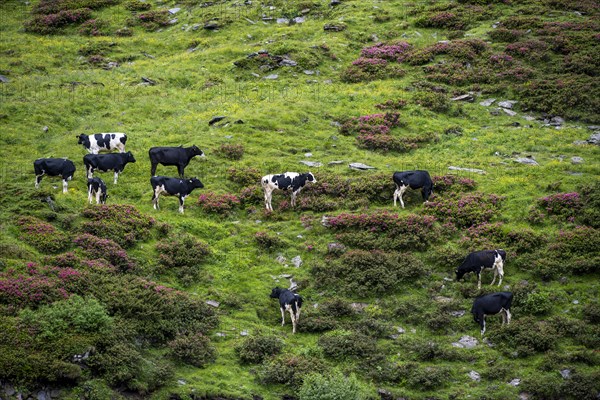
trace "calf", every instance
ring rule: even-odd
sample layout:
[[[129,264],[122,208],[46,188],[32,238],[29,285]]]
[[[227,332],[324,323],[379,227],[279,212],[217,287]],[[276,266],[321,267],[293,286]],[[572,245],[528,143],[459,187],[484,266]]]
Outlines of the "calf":
[[[123,171],[125,167],[128,163],[135,163],[136,161],[131,151],[126,153],[104,154],[89,154],[84,156],[83,160],[86,170],[88,179],[93,178],[93,173],[96,169],[102,172],[106,172],[110,170],[114,171],[114,184],[117,184],[118,177],[119,173]]]
[[[420,188],[423,199],[426,203],[433,192],[433,183],[429,174],[428,171],[422,170],[395,172],[393,175],[393,180],[397,188],[394,193],[393,197],[394,201],[394,206],[396,206],[396,201],[398,198],[403,209],[404,207],[404,203],[402,199],[403,194],[409,187],[414,190]]]
[[[264,176],[261,181],[261,183],[265,193],[265,201],[266,209],[272,211],[273,209],[271,203],[272,197],[272,193],[275,189],[284,190],[292,189],[291,202],[293,208],[296,204],[296,196],[308,182],[316,183],[316,180],[313,174],[309,172],[307,173],[301,174],[294,172],[287,172],[282,174],[270,175]]]
[[[284,326],[285,320],[285,312],[286,310],[290,312],[293,328],[293,332],[295,335],[297,325],[299,318],[303,300],[301,296],[287,289],[282,289],[277,287],[271,290],[270,298],[278,298],[282,317],[282,326]]]
[[[88,179],[87,185],[88,187],[88,200],[90,204],[92,204],[92,200],[95,195],[96,200],[96,204],[105,204],[108,196],[107,191],[106,185],[102,179],[95,177],[97,178]]]
[[[168,195],[178,196],[179,200],[179,212],[184,213],[184,202],[186,197],[196,188],[203,188],[204,186],[199,179],[195,178],[187,179],[181,179],[162,176],[153,176],[150,180],[153,190],[153,195],[152,200],[154,209],[159,209],[159,198],[160,194],[165,193]]]
[[[499,292],[477,297],[474,301],[471,311],[475,322],[479,323],[481,330],[481,336],[485,333],[486,328],[485,319],[486,315],[493,315],[501,313],[502,317],[502,323],[510,324],[511,316],[510,309],[513,297],[512,292]]]
[[[151,164],[151,175],[155,176],[157,164],[161,164],[167,166],[177,166],[179,176],[183,179],[184,177],[184,170],[194,156],[205,157],[204,152],[194,145],[188,148],[180,147],[152,147],[149,151],[149,156]]]
[[[76,169],[74,163],[70,160],[59,158],[41,158],[34,161],[34,169],[36,177],[35,186],[37,190],[42,179],[43,175],[54,176],[61,176],[63,181],[63,193],[67,193],[68,189],[68,181],[71,180]]]
[[[78,144],[82,144],[90,154],[98,154],[99,151],[106,151],[117,150],[121,153],[125,153],[125,144],[127,140],[126,134],[122,133],[101,133],[97,134],[89,135],[82,134],[76,137],[78,140]]]
[[[481,289],[481,273],[483,269],[494,269],[494,277],[491,285],[493,285],[498,275],[499,277],[499,281],[498,286],[500,286],[502,282],[504,274],[503,266],[506,258],[506,252],[503,250],[486,250],[475,252],[469,254],[455,272],[457,281],[461,279],[466,273],[473,272],[477,274],[478,278],[478,289]]]

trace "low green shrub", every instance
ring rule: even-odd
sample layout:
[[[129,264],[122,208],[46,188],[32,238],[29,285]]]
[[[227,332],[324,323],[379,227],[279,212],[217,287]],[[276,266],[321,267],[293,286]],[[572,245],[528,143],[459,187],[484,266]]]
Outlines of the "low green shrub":
[[[177,236],[172,236],[165,240],[160,241],[156,246],[158,257],[159,272],[162,273],[173,271],[177,277],[185,285],[189,285],[196,281],[200,272],[200,268],[210,253],[210,249],[208,245],[196,239],[190,235],[181,235]]]
[[[82,211],[82,216],[90,221],[84,221],[81,227],[82,232],[97,236],[103,238],[113,240],[123,247],[127,248],[132,246],[138,241],[144,241],[150,237],[151,229],[156,223],[154,219],[146,216],[139,212],[135,207],[128,205],[102,205],[87,208]]]
[[[334,317],[318,315],[318,314],[311,313],[303,316],[301,322],[298,327],[300,332],[313,333],[322,333],[328,331],[335,330],[338,326],[338,320]]]
[[[67,248],[69,245],[69,240],[67,235],[57,229],[52,225],[34,217],[28,216],[18,218],[17,224],[22,232],[21,239],[35,247],[39,250],[45,253],[56,253]]]
[[[258,369],[257,373],[259,381],[264,384],[284,384],[297,389],[301,386],[306,376],[317,371],[326,371],[326,366],[320,359],[307,356],[283,355],[266,362]]]
[[[172,356],[179,360],[196,367],[203,367],[216,359],[216,350],[211,344],[209,338],[200,333],[186,333],[177,335],[176,337],[167,344],[170,350]]]
[[[475,192],[458,196],[436,199],[425,204],[425,211],[444,221],[450,222],[461,228],[465,228],[491,221],[495,217],[499,214],[501,207],[503,197],[492,194],[487,195],[479,192]]]
[[[325,376],[318,373],[312,373],[305,378],[298,394],[300,400],[326,400],[331,399],[358,400],[362,400],[366,397],[362,392],[362,388],[358,380],[353,376],[347,377],[338,372]]]
[[[387,60],[380,58],[369,58],[361,57],[357,59],[341,73],[340,78],[343,82],[350,83],[367,82],[375,80],[398,78],[400,78],[405,75],[405,71],[398,66],[389,64]]]
[[[221,194],[213,192],[205,192],[198,197],[198,204],[202,209],[204,211],[210,213],[227,214],[233,211],[241,202],[237,195],[226,193]]]
[[[349,303],[338,297],[331,297],[319,305],[319,309],[324,315],[337,318],[349,316],[355,314]]]
[[[245,186],[253,185],[259,183],[263,175],[258,169],[251,167],[230,167],[227,171],[227,179],[231,181],[240,185]]]
[[[359,333],[343,330],[334,330],[336,331],[327,332],[319,338],[318,342],[326,356],[335,359],[343,359],[355,357],[358,358],[365,357],[375,352],[376,348],[376,343],[374,339]]]
[[[254,236],[256,243],[258,247],[264,250],[271,250],[278,247],[282,246],[283,242],[278,236],[269,233],[264,231],[258,231]]]
[[[248,337],[235,348],[236,353],[243,363],[255,364],[262,363],[265,359],[280,353],[283,347],[283,342],[278,338],[274,336],[258,335],[256,336]]]
[[[526,317],[518,320],[513,320],[509,325],[504,325],[499,329],[489,330],[488,337],[493,343],[497,343],[501,345],[505,351],[510,352],[516,351],[519,357],[526,357],[533,354],[547,351],[553,349],[556,345],[558,339],[555,330],[551,324],[541,321],[537,321],[530,317]]]
[[[244,146],[241,144],[222,144],[219,148],[218,153],[222,155],[225,158],[229,160],[239,160],[243,157],[245,150]]]
[[[414,103],[419,105],[431,111],[441,113],[445,113],[450,110],[451,104],[449,98],[445,95],[440,93],[436,93],[428,91],[419,91],[414,94],[412,99]]]

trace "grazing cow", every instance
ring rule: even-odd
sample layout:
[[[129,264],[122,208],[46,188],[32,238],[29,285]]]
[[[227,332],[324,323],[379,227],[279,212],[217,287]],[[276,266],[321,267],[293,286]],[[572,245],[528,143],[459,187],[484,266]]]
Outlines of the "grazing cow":
[[[487,250],[470,253],[456,271],[456,278],[458,282],[466,273],[473,272],[477,274],[478,278],[478,289],[481,289],[481,273],[483,269],[494,269],[494,277],[491,285],[493,285],[498,275],[499,277],[499,281],[498,286],[500,286],[502,282],[504,274],[503,266],[506,259],[506,251],[498,249],[500,250]]]
[[[126,153],[100,154],[86,154],[83,159],[87,174],[88,179],[93,178],[93,173],[96,169],[102,172],[106,172],[110,170],[114,170],[114,184],[117,184],[118,174],[123,171],[125,167],[128,163],[135,163],[136,161],[131,151]]]
[[[186,197],[196,188],[203,188],[204,186],[199,179],[195,178],[187,179],[172,178],[163,176],[153,176],[150,180],[153,190],[153,195],[152,200],[154,209],[159,209],[159,197],[161,193],[166,193],[168,195],[177,196],[179,199],[179,212],[184,213],[184,202]]]
[[[106,151],[117,150],[121,153],[125,153],[125,144],[127,140],[126,134],[122,133],[101,133],[97,134],[89,135],[82,134],[76,137],[78,140],[78,144],[82,144],[90,154],[98,154],[99,151]]]
[[[290,312],[293,329],[293,333],[296,333],[296,329],[299,318],[303,300],[301,296],[287,289],[282,289],[277,287],[271,290],[270,298],[278,298],[282,317],[282,326],[284,326],[285,320],[285,312],[286,310]]]
[[[411,171],[395,172],[393,175],[393,180],[397,188],[395,191],[393,196],[394,200],[394,206],[396,206],[396,201],[398,198],[403,209],[404,207],[404,203],[402,199],[403,194],[409,187],[414,190],[420,188],[424,202],[427,202],[433,191],[433,183],[429,174],[428,171],[422,170]]]
[[[511,320],[511,316],[510,309],[513,297],[512,292],[498,292],[478,297],[475,299],[471,311],[475,322],[479,323],[481,330],[481,336],[485,333],[486,328],[485,319],[486,315],[493,315],[501,313],[502,317],[502,324],[506,323],[509,324]]]
[[[68,181],[71,180],[76,169],[74,163],[70,160],[59,158],[41,158],[34,161],[34,169],[36,177],[35,185],[36,189],[38,188],[43,176],[43,175],[54,176],[61,176],[63,181],[63,193],[67,193],[68,189]]]
[[[94,178],[90,179],[89,178],[87,183],[88,189],[88,200],[90,204],[92,204],[92,200],[95,195],[96,200],[96,204],[105,204],[108,196],[107,193],[107,189],[105,184],[103,180],[97,177]]]
[[[194,145],[187,148],[181,147],[152,147],[149,151],[149,156],[151,164],[151,175],[155,176],[157,165],[160,164],[167,166],[177,166],[179,176],[183,179],[184,177],[184,170],[194,156],[205,157],[204,152]]]
[[[287,172],[282,174],[270,175],[265,176],[262,178],[261,183],[265,193],[265,201],[266,209],[272,211],[273,209],[271,204],[272,196],[272,192],[276,189],[285,190],[292,189],[291,202],[293,208],[296,204],[296,196],[308,182],[316,183],[316,180],[313,174],[309,172],[307,173],[301,174],[294,172]]]

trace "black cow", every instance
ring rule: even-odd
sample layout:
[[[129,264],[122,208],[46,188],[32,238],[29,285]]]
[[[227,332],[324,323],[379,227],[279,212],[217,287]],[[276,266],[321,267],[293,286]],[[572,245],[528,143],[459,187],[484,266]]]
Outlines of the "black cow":
[[[286,310],[290,312],[292,324],[293,324],[293,333],[296,333],[296,329],[299,318],[303,300],[301,296],[287,289],[282,289],[277,287],[271,290],[270,298],[278,298],[282,317],[282,326],[284,326],[285,320],[285,312]]]
[[[486,315],[494,315],[500,313],[502,314],[502,323],[510,324],[511,316],[510,309],[514,295],[510,292],[499,292],[477,297],[474,301],[471,311],[475,322],[479,323],[481,330],[481,336],[485,333],[486,328],[485,319]]]
[[[125,146],[127,139],[126,133],[101,133],[99,134],[88,135],[82,134],[75,137],[78,138],[78,144],[82,144],[90,154],[98,154],[99,151],[108,151],[116,149],[121,153],[125,153]]]
[[[296,204],[296,196],[308,182],[316,183],[316,180],[313,174],[309,172],[307,173],[301,174],[294,172],[286,172],[282,174],[268,175],[262,178],[261,183],[265,193],[265,204],[267,210],[273,210],[271,203],[272,197],[272,192],[276,189],[285,190],[292,189],[291,202],[293,208]]]
[[[88,189],[88,200],[90,204],[92,204],[92,200],[95,195],[96,200],[96,204],[105,204],[108,196],[107,193],[107,189],[105,184],[103,180],[97,177],[94,178],[90,179],[89,178],[87,183]]]
[[[152,147],[149,151],[149,156],[151,164],[151,175],[155,176],[157,165],[160,164],[167,166],[177,166],[179,177],[184,179],[184,170],[194,156],[205,157],[204,152],[194,145],[187,148],[181,146],[177,147]]]
[[[394,193],[394,206],[396,206],[396,200],[399,199],[403,209],[404,205],[402,198],[403,194],[409,186],[412,190],[420,188],[424,202],[427,202],[433,191],[433,183],[429,174],[428,171],[422,170],[416,170],[412,171],[395,172],[393,175],[393,180],[397,188]]]
[[[34,161],[34,169],[36,177],[35,186],[37,190],[42,179],[43,175],[54,176],[61,176],[63,181],[63,193],[67,193],[68,189],[68,181],[71,180],[76,169],[74,163],[70,160],[59,158],[41,158]]]
[[[85,155],[83,159],[87,174],[88,179],[93,178],[93,173],[96,169],[102,172],[106,172],[110,170],[114,170],[114,184],[117,184],[118,174],[124,170],[125,166],[129,163],[135,163],[136,161],[131,151],[126,153],[100,154],[91,154]]]
[[[153,176],[150,180],[153,190],[153,195],[152,200],[154,209],[159,209],[159,198],[160,194],[165,193],[168,195],[177,196],[179,199],[179,212],[184,213],[184,202],[186,197],[196,188],[203,188],[204,186],[199,179],[195,178],[187,179],[172,178],[163,176]]]
[[[478,278],[478,289],[481,289],[481,273],[483,269],[494,269],[494,277],[491,285],[493,285],[497,276],[500,276],[498,286],[501,285],[504,275],[503,266],[506,259],[506,252],[500,249],[498,250],[488,250],[473,252],[469,254],[455,272],[457,281],[461,279],[467,273],[472,272],[477,274]]]

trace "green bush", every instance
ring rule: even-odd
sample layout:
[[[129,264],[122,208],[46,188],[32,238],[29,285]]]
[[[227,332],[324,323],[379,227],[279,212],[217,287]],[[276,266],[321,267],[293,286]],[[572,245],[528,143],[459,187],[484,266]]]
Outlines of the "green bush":
[[[222,144],[219,148],[218,153],[229,160],[240,160],[243,156],[245,149],[243,145],[239,144]]]
[[[283,244],[283,241],[277,236],[264,231],[259,231],[254,236],[257,246],[262,249],[266,250],[270,250],[279,247]]]
[[[552,325],[546,322],[537,321],[530,317],[512,321],[511,324],[503,325],[500,329],[490,330],[486,333],[492,342],[501,344],[505,351],[510,352],[516,351],[520,357],[525,357],[537,353],[545,352],[555,347],[558,339],[555,330]]]
[[[100,205],[96,207],[88,207],[82,211],[82,216],[89,220],[84,222],[81,226],[82,231],[101,238],[113,240],[125,248],[133,246],[136,242],[145,240],[150,237],[150,230],[155,224],[155,220],[140,213],[135,207],[128,205]]]
[[[156,246],[157,251],[159,254],[158,261],[159,267],[159,272],[163,273],[173,271],[179,280],[185,285],[189,285],[196,281],[199,275],[201,265],[210,253],[210,249],[208,245],[199,241],[190,235],[179,235],[159,242]]]
[[[19,226],[22,234],[19,238],[35,247],[42,252],[47,253],[56,253],[67,248],[69,245],[69,240],[67,235],[58,230],[52,225],[34,217],[29,216],[19,218],[17,223]]]
[[[337,328],[338,324],[337,319],[332,317],[326,316],[316,315],[312,313],[310,314],[306,314],[302,317],[302,321],[298,328],[300,332],[311,333],[320,333],[332,330]]]
[[[528,294],[526,298],[523,302],[519,303],[519,312],[524,315],[544,315],[551,311],[553,305],[553,301],[548,293],[544,292],[533,292]]]
[[[595,182],[595,183],[583,186],[579,190],[582,197],[583,206],[579,218],[581,222],[595,228],[600,228],[600,182]]]
[[[319,305],[319,308],[323,314],[333,317],[338,318],[352,315],[354,313],[349,303],[338,297],[331,297]]]
[[[362,400],[366,398],[358,381],[354,376],[346,377],[337,372],[326,376],[316,373],[311,374],[306,377],[298,393],[299,399],[304,400]]]
[[[350,357],[355,357],[359,358],[368,356],[375,352],[376,347],[376,343],[374,339],[359,333],[343,330],[336,330],[327,333],[321,336],[318,341],[319,344],[323,349],[324,354],[329,357],[335,359],[344,359]]]
[[[302,384],[306,376],[315,371],[326,371],[326,366],[321,360],[313,357],[290,355],[283,355],[266,362],[261,366],[257,372],[260,382],[264,384],[284,384],[298,389]]]
[[[595,324],[600,324],[600,304],[596,301],[591,301],[584,305],[583,310],[583,315],[585,320],[590,323]]]
[[[235,348],[236,353],[242,362],[246,363],[255,364],[263,362],[264,359],[278,354],[281,352],[283,345],[282,341],[278,338],[274,336],[268,336],[256,335],[258,336],[253,336],[246,339]]]
[[[240,185],[245,186],[253,185],[258,183],[263,175],[258,169],[251,167],[230,167],[227,171],[227,178],[231,181]]]
[[[168,344],[171,353],[176,359],[197,367],[204,367],[207,363],[212,362],[216,359],[216,350],[210,343],[210,339],[202,334],[200,333],[179,334],[171,341]]]
[[[408,385],[416,389],[423,390],[433,390],[449,383],[450,371],[448,367],[438,367],[434,366],[413,368],[415,367],[410,365],[408,373],[406,373],[407,377],[406,381]]]
[[[444,113],[450,111],[451,104],[449,98],[445,95],[441,93],[437,93],[428,91],[418,91],[413,96],[413,102],[425,108],[438,113]]]

